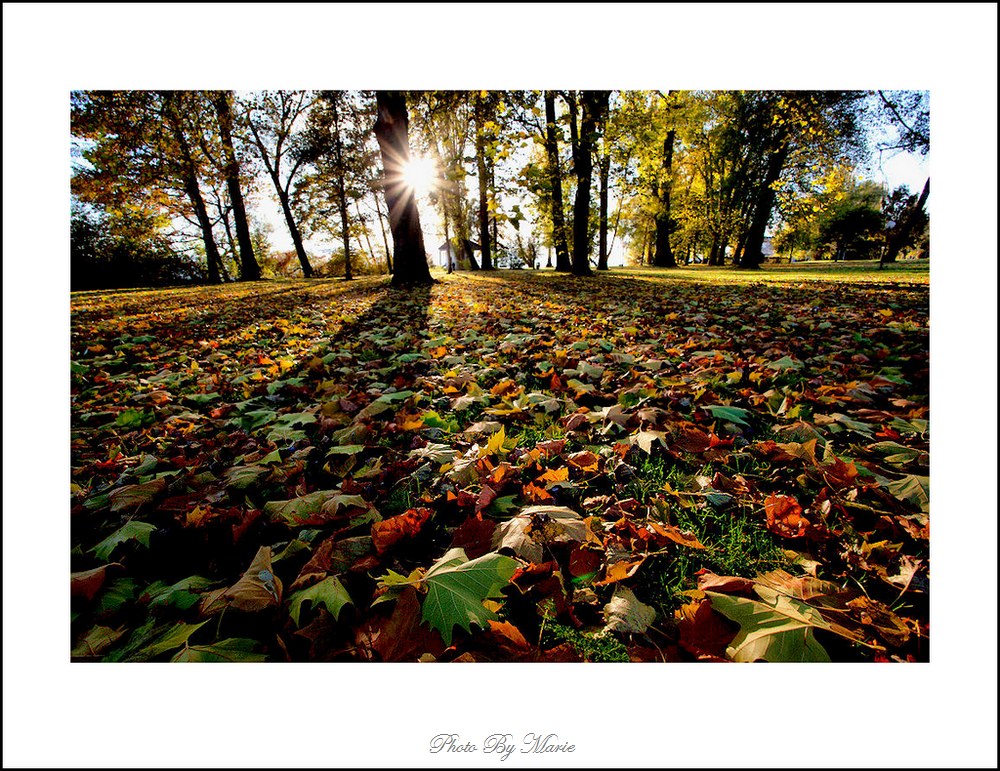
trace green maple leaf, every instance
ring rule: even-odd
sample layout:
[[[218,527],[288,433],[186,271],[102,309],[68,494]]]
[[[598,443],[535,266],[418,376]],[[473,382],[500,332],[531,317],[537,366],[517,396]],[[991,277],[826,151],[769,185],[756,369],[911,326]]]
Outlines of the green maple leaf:
[[[712,602],[712,608],[741,626],[740,631],[727,648],[726,654],[734,661],[743,662],[762,660],[773,662],[830,662],[830,656],[814,636],[814,629],[830,630],[830,626],[815,609],[804,603],[757,584],[754,588],[762,601],[710,592],[705,592]]]
[[[133,520],[128,522],[94,547],[91,550],[100,561],[107,561],[114,550],[119,544],[131,540],[136,540],[144,546],[149,547],[151,533],[155,531],[156,527],[147,523]]]
[[[255,640],[243,638],[228,638],[210,645],[186,646],[171,659],[172,662],[210,663],[223,662],[260,662],[265,660],[266,655],[254,651],[258,644]]]
[[[447,645],[451,645],[454,625],[458,625],[471,632],[471,623],[484,627],[497,616],[483,605],[483,600],[501,597],[500,590],[508,583],[518,566],[517,560],[494,553],[487,554],[469,562],[463,549],[457,548],[449,551],[427,571],[423,579],[428,592],[423,604],[422,619],[439,632]]]
[[[290,597],[289,615],[298,627],[302,603],[308,600],[312,602],[313,606],[320,604],[324,605],[334,618],[338,619],[342,608],[348,604],[353,604],[348,592],[335,576],[331,576],[307,589],[296,592]]]

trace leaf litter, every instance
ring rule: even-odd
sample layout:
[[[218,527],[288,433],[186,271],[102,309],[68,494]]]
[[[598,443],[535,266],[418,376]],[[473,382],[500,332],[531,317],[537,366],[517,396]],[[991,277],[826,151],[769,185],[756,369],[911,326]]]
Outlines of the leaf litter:
[[[928,659],[929,531],[928,297],[926,285],[858,282],[699,281],[602,276],[584,281],[559,274],[457,275],[424,290],[398,291],[376,280],[263,282],[219,287],[79,294],[72,297],[71,414],[72,658],[79,660],[132,661],[745,661],[919,661]]]

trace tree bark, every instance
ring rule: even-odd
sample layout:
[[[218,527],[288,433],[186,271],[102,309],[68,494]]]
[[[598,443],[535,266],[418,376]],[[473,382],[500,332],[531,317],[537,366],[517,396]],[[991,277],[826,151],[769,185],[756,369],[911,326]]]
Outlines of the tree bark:
[[[277,191],[279,200],[293,243],[297,256],[305,278],[313,278],[314,272],[306,254],[300,232],[295,221],[290,204],[289,195],[279,187]],[[277,187],[277,179],[275,183]]]
[[[373,197],[375,204],[376,213],[382,235],[385,252],[385,257],[389,275],[393,273],[393,266],[391,256],[391,251],[388,242],[387,234],[385,228],[385,223],[379,202],[379,197],[378,193],[373,191]]]
[[[209,282],[216,285],[221,282],[221,257],[214,239],[211,223],[203,197],[201,193],[196,170],[189,144],[185,136],[176,109],[175,94],[166,94],[166,111],[172,131],[181,151],[183,166],[183,178],[184,188],[195,210],[205,247]]]
[[[787,144],[782,142],[779,148],[768,156],[767,172],[759,191],[750,226],[746,233],[742,247],[739,251],[738,264],[741,268],[758,269],[763,259],[762,249],[766,229],[769,222],[776,195],[773,185],[778,181],[789,152]]]
[[[886,249],[880,260],[880,267],[885,264],[895,262],[899,253],[911,234],[917,219],[917,213],[922,210],[929,196],[929,176],[917,201],[912,207],[908,208],[901,222],[897,223],[891,232],[887,241]]]
[[[555,108],[555,96],[553,91],[546,91],[544,96],[546,115],[546,133],[545,146],[547,158],[548,173],[551,190],[551,199],[553,234],[553,243],[556,253],[556,271],[567,272],[571,270],[565,223],[562,192],[562,177],[560,169]]]
[[[577,179],[577,186],[574,204],[572,272],[579,276],[592,275],[589,260],[590,245],[589,230],[590,200],[593,162],[592,157],[593,148],[599,125],[607,108],[610,91],[584,91],[581,96],[582,106],[582,115],[576,154],[574,161]]]
[[[663,143],[663,153],[662,166],[664,177],[660,191],[661,210],[658,214],[656,220],[656,243],[653,264],[659,267],[677,267],[676,259],[670,244],[670,236],[674,228],[674,221],[671,215],[672,159],[676,133],[674,129],[670,129]]]
[[[610,154],[606,146],[599,160],[599,239],[598,270],[608,270],[609,247],[608,242],[608,187],[610,168]]]
[[[488,167],[489,163],[486,154],[486,142],[484,125],[486,120],[486,109],[480,93],[476,92],[474,96],[474,109],[476,156],[479,196],[479,208],[478,213],[482,270],[493,270],[489,226],[489,190]]]
[[[405,182],[403,171],[410,158],[408,135],[408,120],[404,93],[396,91],[376,91],[377,115],[374,131],[379,144],[383,164],[385,181],[384,189],[394,243],[393,254],[394,273],[392,285],[431,284],[433,280],[428,267],[416,201],[412,191]]]
[[[346,173],[343,163],[342,141],[339,120],[339,112],[336,100],[332,100],[330,104],[332,112],[334,133],[334,150],[337,169],[337,184],[339,204],[339,209],[341,217],[342,240],[344,245],[345,269],[344,279],[350,282],[353,278],[350,250],[348,210],[345,179]]]
[[[234,222],[240,254],[240,271],[242,280],[258,280],[260,276],[260,267],[254,255],[246,211],[239,180],[239,164],[236,157],[232,135],[232,118],[229,100],[230,96],[229,92],[216,92],[213,99],[218,119],[225,160],[225,173],[228,192],[233,210]]]

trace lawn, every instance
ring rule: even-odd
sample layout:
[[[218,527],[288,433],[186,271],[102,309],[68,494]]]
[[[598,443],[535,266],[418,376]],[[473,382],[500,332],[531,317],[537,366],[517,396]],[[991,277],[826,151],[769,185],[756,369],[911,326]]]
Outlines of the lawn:
[[[207,287],[77,293],[71,297],[71,536],[72,656],[79,661],[920,661],[928,659],[928,270],[916,261],[878,270],[876,265],[788,265],[747,273],[724,268],[618,269],[591,279],[528,271],[442,275],[430,289],[391,290],[385,279],[270,281]]]

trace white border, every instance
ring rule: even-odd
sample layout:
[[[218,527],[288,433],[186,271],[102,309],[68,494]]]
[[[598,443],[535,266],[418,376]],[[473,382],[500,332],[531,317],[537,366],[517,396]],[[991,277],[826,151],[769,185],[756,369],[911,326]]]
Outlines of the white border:
[[[3,365],[3,483],[3,758],[5,766],[501,766],[493,757],[428,755],[427,741],[442,730],[475,740],[491,732],[551,731],[578,744],[579,752],[550,766],[996,766],[996,46],[997,12],[995,4],[809,5],[580,5],[38,4],[3,5]],[[934,203],[932,293],[934,526],[932,664],[915,666],[522,666],[274,665],[203,667],[69,665],[66,588],[68,448],[68,94],[72,88],[349,87],[930,88],[932,96]]]

